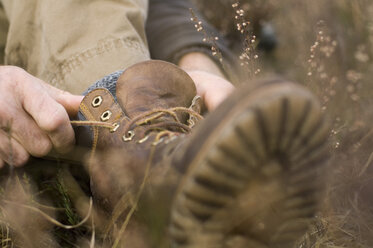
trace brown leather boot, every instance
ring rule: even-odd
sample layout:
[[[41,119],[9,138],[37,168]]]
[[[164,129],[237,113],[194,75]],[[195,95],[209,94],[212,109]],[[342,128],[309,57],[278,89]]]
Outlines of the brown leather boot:
[[[136,65],[126,70],[118,80],[116,96],[118,104],[107,90],[99,89],[90,92],[82,101],[81,110],[87,121],[80,124],[92,126],[93,138],[93,150],[97,152],[97,156],[93,156],[89,164],[93,188],[101,202],[113,213],[111,217],[117,220],[128,202],[136,208],[141,192],[153,197],[144,208],[161,209],[161,213],[153,212],[169,222],[169,239],[172,247],[291,247],[306,230],[309,221],[316,213],[322,187],[318,179],[321,166],[327,158],[326,140],[328,135],[328,128],[324,121],[317,100],[304,88],[292,83],[275,80],[251,86],[243,86],[233,94],[193,130],[191,128],[199,117],[194,83],[187,74],[177,67],[166,62],[148,61]],[[174,202],[170,210],[170,198]],[[154,245],[160,248],[165,243]]]
[[[323,166],[328,158],[327,139],[329,131],[328,126],[323,119],[318,101],[304,88],[292,83],[280,81],[271,81],[257,85],[255,88],[245,86],[237,90],[195,129],[182,150],[176,151],[181,153],[172,165],[187,164],[188,168],[178,187],[171,213],[170,235],[175,247],[281,247],[285,248],[294,247],[296,241],[306,232],[309,222],[315,214],[322,197],[323,182],[320,178],[323,172]]]
[[[197,119],[202,118],[198,113],[200,106],[200,101],[196,94],[196,89],[193,81],[186,73],[173,64],[160,61],[147,61],[128,68],[119,78],[116,87],[116,99],[108,90],[101,88],[96,89],[88,93],[80,105],[80,111],[86,120],[77,124],[90,126],[90,135],[84,135],[92,138],[91,142],[92,150],[91,160],[88,164],[92,181],[94,193],[99,193],[95,196],[105,203],[109,209],[113,208],[125,191],[140,185],[144,178],[147,164],[151,163],[152,169],[161,161],[165,161],[166,157],[176,148],[177,138],[189,133]]]

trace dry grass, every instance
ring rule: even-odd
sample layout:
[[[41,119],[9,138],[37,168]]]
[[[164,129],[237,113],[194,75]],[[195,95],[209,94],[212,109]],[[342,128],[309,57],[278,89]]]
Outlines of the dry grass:
[[[258,61],[261,72],[254,77],[261,77],[277,74],[303,84],[314,92],[320,98],[325,112],[333,124],[333,129],[329,136],[332,146],[328,174],[327,190],[322,210],[315,220],[311,230],[299,243],[298,248],[367,248],[373,246],[373,166],[373,131],[371,123],[373,122],[373,86],[371,82],[373,75],[373,2],[369,0],[315,0],[311,1],[303,0],[242,0],[241,4],[246,14],[245,18],[251,22],[252,32],[257,33],[262,22],[270,22],[276,27],[279,43],[277,49],[272,54],[259,53]],[[0,215],[0,247],[19,247],[12,238],[18,239],[22,244],[26,243],[30,246],[40,246],[42,242],[55,242],[46,230],[52,224],[33,212],[24,210],[23,218],[17,218],[20,222],[15,224],[25,236],[12,235],[10,215],[15,215],[8,199],[15,199],[0,191],[1,210]],[[231,6],[233,2],[226,0],[194,0],[213,23],[223,31],[231,40],[236,42],[235,48],[240,47],[242,36],[236,29],[234,18],[235,14]],[[35,203],[35,193],[26,194],[20,183],[12,192],[19,196],[16,204],[25,204],[40,209]],[[67,197],[62,203],[69,224],[76,224],[80,220],[71,209],[73,204]],[[81,247],[92,247],[89,234],[90,222],[86,229],[67,234],[82,235]],[[26,228],[30,221],[41,223],[38,228],[30,230]],[[77,247],[67,239],[63,246],[70,247]],[[42,235],[35,242],[34,235]],[[61,198],[66,196],[62,189]],[[232,18],[220,18],[228,15]],[[101,247],[97,242],[95,247]]]

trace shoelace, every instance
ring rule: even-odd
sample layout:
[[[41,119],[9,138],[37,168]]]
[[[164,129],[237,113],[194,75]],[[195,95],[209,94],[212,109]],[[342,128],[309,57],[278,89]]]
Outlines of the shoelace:
[[[200,114],[188,108],[180,107],[177,107],[169,109],[156,109],[145,112],[139,115],[127,122],[124,128],[124,133],[123,140],[128,141],[132,140],[134,136],[134,131],[137,127],[144,126],[146,127],[145,134],[147,134],[152,131],[170,131],[171,128],[178,129],[176,132],[187,133],[191,131],[196,122],[202,120],[203,118]],[[110,123],[99,121],[91,121],[71,121],[71,124],[75,126],[88,126],[106,128],[112,132],[116,132],[119,126],[118,122],[114,123]],[[189,114],[190,117],[186,124],[182,123],[177,116],[177,112],[185,113]],[[174,121],[161,121],[157,123],[153,122],[163,117],[167,116],[167,115],[171,116]]]
[[[137,143],[143,143],[149,138],[148,134],[154,131],[158,132],[152,144],[156,145],[164,141],[164,137],[171,137],[178,133],[189,133],[195,124],[204,118],[200,114],[193,110],[194,107],[200,99],[199,95],[193,99],[192,105],[188,108],[182,107],[176,107],[168,109],[154,109],[143,113],[129,120],[125,125],[124,130],[123,141],[126,142],[132,141],[135,135],[135,129],[139,127],[145,127],[144,136]],[[113,133],[117,131],[120,124],[117,122],[111,123],[100,121],[92,121],[88,120],[84,121],[71,121],[71,124],[75,126],[90,126],[95,129],[100,128],[104,128],[109,129]],[[91,156],[89,157],[93,157],[96,151],[98,138],[96,134],[98,130],[94,130],[94,136],[92,145]],[[178,119],[177,113],[186,113],[190,115],[186,125]],[[166,116],[172,117],[172,121],[159,120],[163,117],[168,117]]]
[[[200,97],[194,97],[192,104],[189,108],[182,107],[178,107],[167,109],[154,109],[143,113],[135,117],[127,123],[124,128],[124,132],[123,141],[126,142],[133,140],[135,133],[135,129],[139,127],[146,127],[145,132],[145,137],[138,141],[140,143],[145,142],[149,136],[147,134],[153,131],[157,131],[158,133],[153,141],[148,160],[146,166],[144,178],[136,195],[134,204],[127,215],[124,222],[119,229],[118,237],[115,239],[113,247],[117,247],[125,231],[131,217],[137,207],[137,204],[143,191],[149,175],[150,166],[152,162],[156,145],[164,141],[164,137],[172,138],[178,133],[186,133],[190,132],[197,122],[203,119],[203,117],[193,109]],[[71,121],[71,124],[77,126],[91,126],[96,129],[100,127],[109,129],[111,132],[115,132],[119,127],[119,123],[110,123],[98,121]],[[105,237],[107,236],[116,220],[124,211],[125,209],[117,210],[118,206],[123,199],[120,199],[117,205],[113,209],[118,211],[117,217],[111,221],[111,225],[107,226],[105,233]],[[182,123],[178,118],[177,113],[185,113],[189,114],[189,119],[187,120],[187,124]],[[97,137],[95,137],[92,147],[92,150],[89,162],[90,165],[97,147]],[[165,121],[160,119],[168,116],[172,117],[173,121]]]

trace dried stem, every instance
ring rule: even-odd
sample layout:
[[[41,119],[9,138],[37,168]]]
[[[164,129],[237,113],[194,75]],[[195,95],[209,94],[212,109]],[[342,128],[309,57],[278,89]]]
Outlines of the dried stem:
[[[258,67],[257,59],[258,61],[259,56],[256,52],[257,38],[255,34],[251,31],[250,26],[251,22],[245,19],[245,14],[244,10],[240,7],[240,3],[238,1],[231,5],[235,12],[235,22],[237,31],[239,31],[243,37],[242,51],[239,57],[240,61],[241,61],[240,65],[244,68],[245,73],[247,74],[248,78],[252,78],[256,75],[262,71]]]

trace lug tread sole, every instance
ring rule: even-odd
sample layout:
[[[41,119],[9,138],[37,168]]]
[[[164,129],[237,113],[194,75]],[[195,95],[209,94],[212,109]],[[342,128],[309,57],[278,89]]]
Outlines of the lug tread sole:
[[[309,221],[317,210],[321,190],[317,178],[327,157],[327,149],[326,142],[329,130],[322,116],[320,107],[316,99],[304,89],[291,83],[283,83],[273,86],[263,86],[257,90],[253,100],[247,100],[245,96],[233,103],[226,122],[218,125],[198,152],[199,157],[194,160],[181,184],[175,199],[171,218],[170,235],[175,247],[226,247],[230,240],[240,237],[250,242],[259,242],[265,247],[290,247],[297,238],[307,229]],[[274,198],[259,204],[257,208],[253,205],[245,211],[240,207],[245,204],[246,194],[268,188],[269,191],[263,191],[263,197]],[[276,216],[266,215],[270,208],[276,208]],[[236,212],[244,214],[236,217]]]

